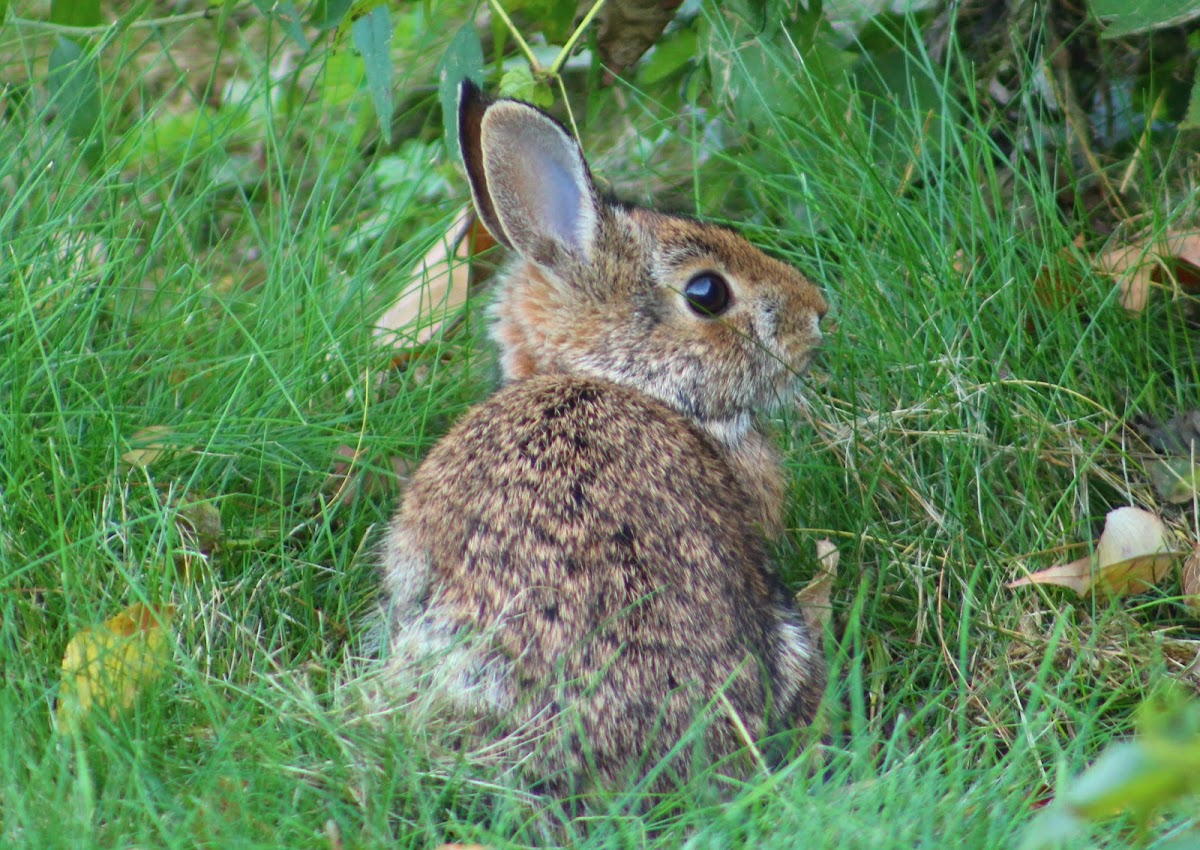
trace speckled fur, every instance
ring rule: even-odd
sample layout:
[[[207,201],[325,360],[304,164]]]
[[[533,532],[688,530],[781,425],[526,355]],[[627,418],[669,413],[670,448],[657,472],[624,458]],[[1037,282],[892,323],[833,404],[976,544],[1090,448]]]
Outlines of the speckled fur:
[[[518,254],[500,284],[492,319],[507,385],[459,422],[419,467],[388,534],[383,567],[392,623],[390,663],[398,668],[435,657],[449,704],[517,739],[525,728],[551,729],[524,764],[533,777],[554,788],[595,781],[612,783],[667,756],[700,715],[713,705],[701,744],[709,757],[728,757],[745,745],[738,723],[755,739],[811,722],[824,687],[823,662],[766,552],[766,537],[781,531],[784,484],[777,453],[753,422],[756,414],[791,396],[820,339],[819,322],[827,307],[819,291],[793,268],[766,256],[730,230],[599,199],[575,142],[540,112],[509,100],[490,105],[465,88],[459,126],[477,208],[489,230]],[[521,170],[521,158],[533,155],[572,178],[585,214],[567,219],[556,236],[538,229],[559,198],[524,197],[538,174]],[[680,293],[698,271],[717,271],[731,284],[733,306],[718,319],[696,316]],[[692,762],[687,755],[673,762],[675,775],[686,779]]]

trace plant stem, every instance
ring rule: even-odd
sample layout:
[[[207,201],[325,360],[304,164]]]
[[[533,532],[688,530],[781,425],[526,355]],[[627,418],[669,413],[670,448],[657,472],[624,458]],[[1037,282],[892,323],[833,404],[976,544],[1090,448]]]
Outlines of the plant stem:
[[[531,65],[532,69],[536,72],[541,70],[540,66],[534,54],[524,39],[507,14],[498,0],[488,0],[495,14],[499,16],[504,23]]]
[[[553,76],[557,76],[568,59],[574,48],[584,32],[601,10],[606,0],[596,0],[592,6],[568,39],[556,58],[548,72]]]

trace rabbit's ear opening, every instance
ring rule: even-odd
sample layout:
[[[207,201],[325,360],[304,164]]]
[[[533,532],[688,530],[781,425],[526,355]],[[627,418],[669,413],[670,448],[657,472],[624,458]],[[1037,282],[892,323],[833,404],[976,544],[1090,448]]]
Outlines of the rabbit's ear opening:
[[[459,85],[458,116],[458,129],[460,152],[467,173],[475,208],[484,225],[497,241],[510,249],[514,246],[505,233],[498,218],[488,189],[484,165],[481,128],[482,120],[490,102],[478,87],[469,79],[464,79]]]
[[[479,138],[487,193],[494,214],[515,251],[540,264],[552,267],[562,251],[584,262],[591,259],[598,219],[597,193],[578,143],[556,121],[530,105],[515,101],[500,101],[487,108],[481,118]]]

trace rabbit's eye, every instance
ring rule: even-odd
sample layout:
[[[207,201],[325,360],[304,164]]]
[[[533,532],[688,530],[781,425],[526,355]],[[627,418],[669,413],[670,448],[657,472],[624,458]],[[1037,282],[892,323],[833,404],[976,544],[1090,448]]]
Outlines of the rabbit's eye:
[[[730,303],[730,294],[728,284],[722,276],[714,272],[700,272],[692,277],[685,286],[684,293],[690,308],[697,314],[710,317],[719,315],[727,309]]]

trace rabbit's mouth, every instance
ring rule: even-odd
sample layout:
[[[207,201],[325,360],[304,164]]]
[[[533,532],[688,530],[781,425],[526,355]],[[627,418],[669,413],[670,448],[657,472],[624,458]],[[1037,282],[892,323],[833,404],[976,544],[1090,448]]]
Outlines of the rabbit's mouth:
[[[794,360],[792,371],[796,381],[799,382],[803,377],[807,375],[819,352],[817,348],[810,348]]]
[[[809,348],[801,353],[779,361],[770,392],[774,396],[767,404],[778,410],[795,402],[804,400],[804,380],[819,352],[814,348]]]

